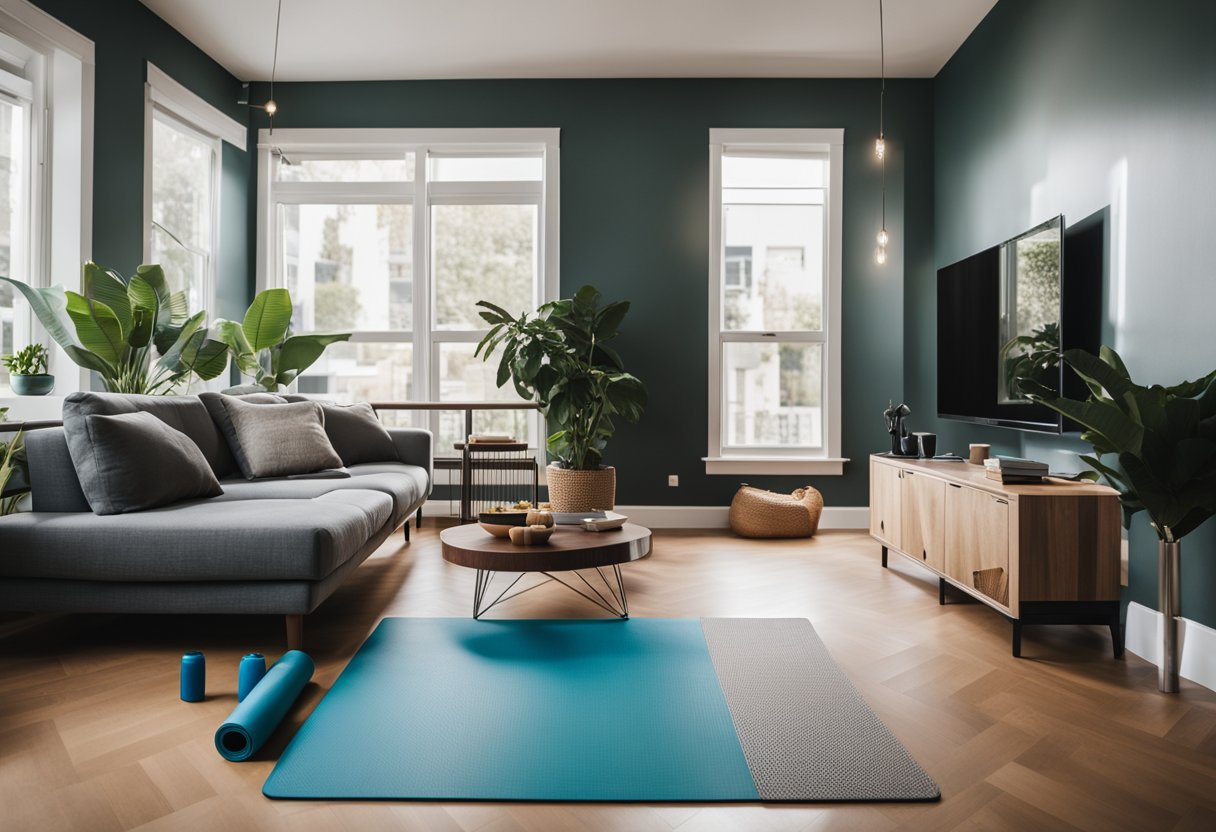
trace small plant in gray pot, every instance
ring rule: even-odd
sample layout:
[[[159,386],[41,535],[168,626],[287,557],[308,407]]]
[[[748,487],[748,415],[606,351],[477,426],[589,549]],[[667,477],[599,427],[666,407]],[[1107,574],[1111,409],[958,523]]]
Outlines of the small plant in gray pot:
[[[10,374],[10,385],[16,395],[42,396],[50,394],[53,390],[55,381],[54,376],[48,373],[49,353],[41,343],[33,343],[13,354],[4,356],[0,360]]]

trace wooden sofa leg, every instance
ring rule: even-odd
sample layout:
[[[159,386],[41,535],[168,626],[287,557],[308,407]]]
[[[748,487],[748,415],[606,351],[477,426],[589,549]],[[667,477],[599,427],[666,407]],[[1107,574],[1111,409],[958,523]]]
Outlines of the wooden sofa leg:
[[[300,614],[290,614],[285,616],[286,625],[287,645],[287,650],[302,650],[303,646],[303,630],[304,616]]]

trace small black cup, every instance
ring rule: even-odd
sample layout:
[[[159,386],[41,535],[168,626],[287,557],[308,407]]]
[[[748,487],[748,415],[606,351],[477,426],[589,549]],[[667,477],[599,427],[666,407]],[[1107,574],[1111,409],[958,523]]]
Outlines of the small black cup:
[[[937,446],[937,439],[936,434],[930,433],[920,433],[915,435],[919,441],[919,458],[932,459],[936,454]]]
[[[917,436],[912,434],[901,436],[901,450],[903,455],[914,457],[918,455],[919,446]]]

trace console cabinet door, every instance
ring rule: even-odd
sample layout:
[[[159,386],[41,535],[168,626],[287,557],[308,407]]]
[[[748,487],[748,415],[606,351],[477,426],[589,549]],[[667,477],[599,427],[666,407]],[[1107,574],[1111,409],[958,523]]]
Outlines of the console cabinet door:
[[[940,572],[945,571],[945,481],[916,472],[904,471],[901,493],[901,549],[910,556],[922,558],[927,565]]]
[[[951,484],[946,489],[945,512],[945,573],[957,582],[975,590],[1008,609],[1009,603],[1009,504],[1007,500],[985,491]]]
[[[900,523],[901,519],[901,495],[900,488],[902,481],[899,468],[870,459],[870,531],[873,536],[898,549],[901,543]]]

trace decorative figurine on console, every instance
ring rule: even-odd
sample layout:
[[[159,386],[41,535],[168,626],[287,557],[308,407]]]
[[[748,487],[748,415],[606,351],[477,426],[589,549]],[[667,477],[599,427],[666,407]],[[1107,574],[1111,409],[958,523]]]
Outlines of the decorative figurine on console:
[[[905,419],[910,413],[910,409],[905,403],[894,407],[889,399],[888,407],[884,412],[888,432],[891,436],[891,456],[904,456],[902,445],[903,438],[908,435]]]

